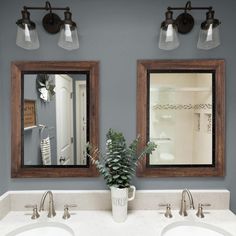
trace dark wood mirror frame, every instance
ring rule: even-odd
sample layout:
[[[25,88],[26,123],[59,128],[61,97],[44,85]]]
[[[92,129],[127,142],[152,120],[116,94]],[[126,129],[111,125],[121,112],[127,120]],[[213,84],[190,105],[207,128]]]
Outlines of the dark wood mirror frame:
[[[188,177],[195,176],[201,177],[208,176],[224,176],[225,172],[225,99],[225,64],[224,60],[140,60],[137,64],[137,134],[141,136],[140,148],[144,147],[148,140],[148,108],[148,75],[150,71],[156,71],[160,70],[168,72],[179,70],[189,72],[198,70],[203,71],[214,71],[215,77],[215,85],[214,94],[215,92],[214,110],[215,118],[214,116],[215,127],[214,134],[215,150],[213,150],[215,158],[214,163],[211,167],[205,166],[207,167],[184,167],[160,166],[153,166],[149,167],[147,164],[148,157],[143,159],[137,169],[137,176],[144,177],[159,177],[190,176]]]
[[[68,168],[52,167],[42,168],[34,167],[36,168],[22,166],[23,151],[22,148],[22,114],[23,110],[22,101],[22,77],[25,73],[45,71],[52,72],[56,71],[57,72],[85,72],[89,73],[89,112],[89,131],[90,143],[95,146],[99,147],[99,130],[98,125],[99,113],[99,62],[95,61],[32,61],[28,62],[24,61],[19,61],[11,63],[11,72],[12,76],[11,83],[11,178],[36,178],[51,177],[55,178],[60,177],[88,177],[99,176],[95,166],[90,164],[89,167],[80,167],[82,166]]]

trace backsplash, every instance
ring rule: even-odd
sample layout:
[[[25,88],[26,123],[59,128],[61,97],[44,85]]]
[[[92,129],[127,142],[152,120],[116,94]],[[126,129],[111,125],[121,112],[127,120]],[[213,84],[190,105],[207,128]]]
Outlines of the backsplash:
[[[57,190],[53,191],[55,206],[56,210],[62,211],[65,204],[77,204],[76,210],[111,210],[111,204],[110,191],[101,190],[95,191],[94,190],[88,191],[80,191],[70,190],[66,191]],[[179,210],[182,190],[142,190],[136,192],[135,200],[129,203],[129,210],[161,210],[160,204],[171,204],[171,208],[174,210]],[[45,191],[10,191],[0,197],[0,219],[5,216],[8,211],[31,211],[31,209],[26,209],[24,205],[30,205],[37,204],[39,207],[40,199]],[[191,190],[196,207],[199,202],[203,204],[208,203],[212,205],[207,209],[216,210],[229,209],[230,197],[230,192],[227,190]]]

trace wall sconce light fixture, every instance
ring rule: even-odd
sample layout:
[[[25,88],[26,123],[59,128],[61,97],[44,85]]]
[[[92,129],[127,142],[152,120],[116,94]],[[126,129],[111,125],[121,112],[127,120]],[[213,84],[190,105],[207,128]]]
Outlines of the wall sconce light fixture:
[[[197,48],[202,49],[208,50],[216,47],[220,45],[220,38],[219,29],[220,21],[214,18],[214,12],[212,7],[191,7],[191,1],[188,1],[184,7],[168,7],[166,14],[165,12],[166,17],[165,21],[162,22],[160,32],[159,44],[159,48],[165,50],[172,50],[178,47],[179,45],[178,33],[185,34],[189,33],[193,28],[194,24],[194,20],[193,16],[188,13],[189,11],[194,10],[207,10],[206,16],[206,20],[201,24],[197,46]],[[173,10],[184,10],[184,12],[179,15],[174,21],[173,16]]]
[[[62,8],[56,7],[51,7],[51,3],[47,1],[44,7],[30,7],[24,6],[22,12],[22,19],[20,19],[16,22],[17,26],[17,31],[16,44],[20,47],[30,50],[38,49],[40,44],[39,45],[39,41],[35,23],[30,20],[30,15],[29,10],[43,10],[50,11],[43,18],[42,22],[43,28],[44,26],[45,31],[51,34],[57,34],[60,30],[60,34],[58,42],[58,46],[59,46],[67,50],[74,50],[79,48],[79,44],[78,33],[76,23],[72,21],[72,14],[69,7]],[[64,11],[65,19],[62,21],[58,15],[52,12],[52,10],[60,10]]]

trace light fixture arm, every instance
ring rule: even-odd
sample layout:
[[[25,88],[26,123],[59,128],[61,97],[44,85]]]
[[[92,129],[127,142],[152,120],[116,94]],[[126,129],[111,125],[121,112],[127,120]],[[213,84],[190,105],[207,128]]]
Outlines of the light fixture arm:
[[[51,5],[49,1],[46,1],[45,6],[43,7],[31,7],[25,6],[23,7],[25,11],[26,10],[44,10],[52,12],[52,10],[57,10],[70,11],[70,8],[68,7],[51,7]]]
[[[210,6],[211,7],[192,7],[191,1],[188,1],[185,6],[186,7],[169,7],[166,9],[174,11],[172,10],[184,10],[185,12],[193,10],[210,10],[214,9]]]

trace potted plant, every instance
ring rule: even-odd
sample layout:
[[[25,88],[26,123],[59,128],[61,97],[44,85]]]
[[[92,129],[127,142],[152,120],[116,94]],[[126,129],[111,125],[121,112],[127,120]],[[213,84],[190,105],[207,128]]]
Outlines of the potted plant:
[[[150,141],[145,147],[145,148],[138,153],[138,146],[139,138],[137,138],[128,146],[124,137],[122,133],[117,132],[111,129],[110,128],[106,136],[106,153],[104,154],[101,153],[98,148],[94,148],[89,146],[90,153],[88,155],[99,171],[103,176],[107,185],[111,188],[112,210],[113,217],[116,222],[124,222],[127,217],[127,205],[128,201],[133,200],[135,196],[135,187],[131,185],[131,180],[135,173],[138,161],[142,158],[147,154],[151,154],[156,148],[156,144]],[[128,193],[131,188],[133,193],[131,198],[128,197]],[[99,159],[95,159],[95,155],[99,157]]]

